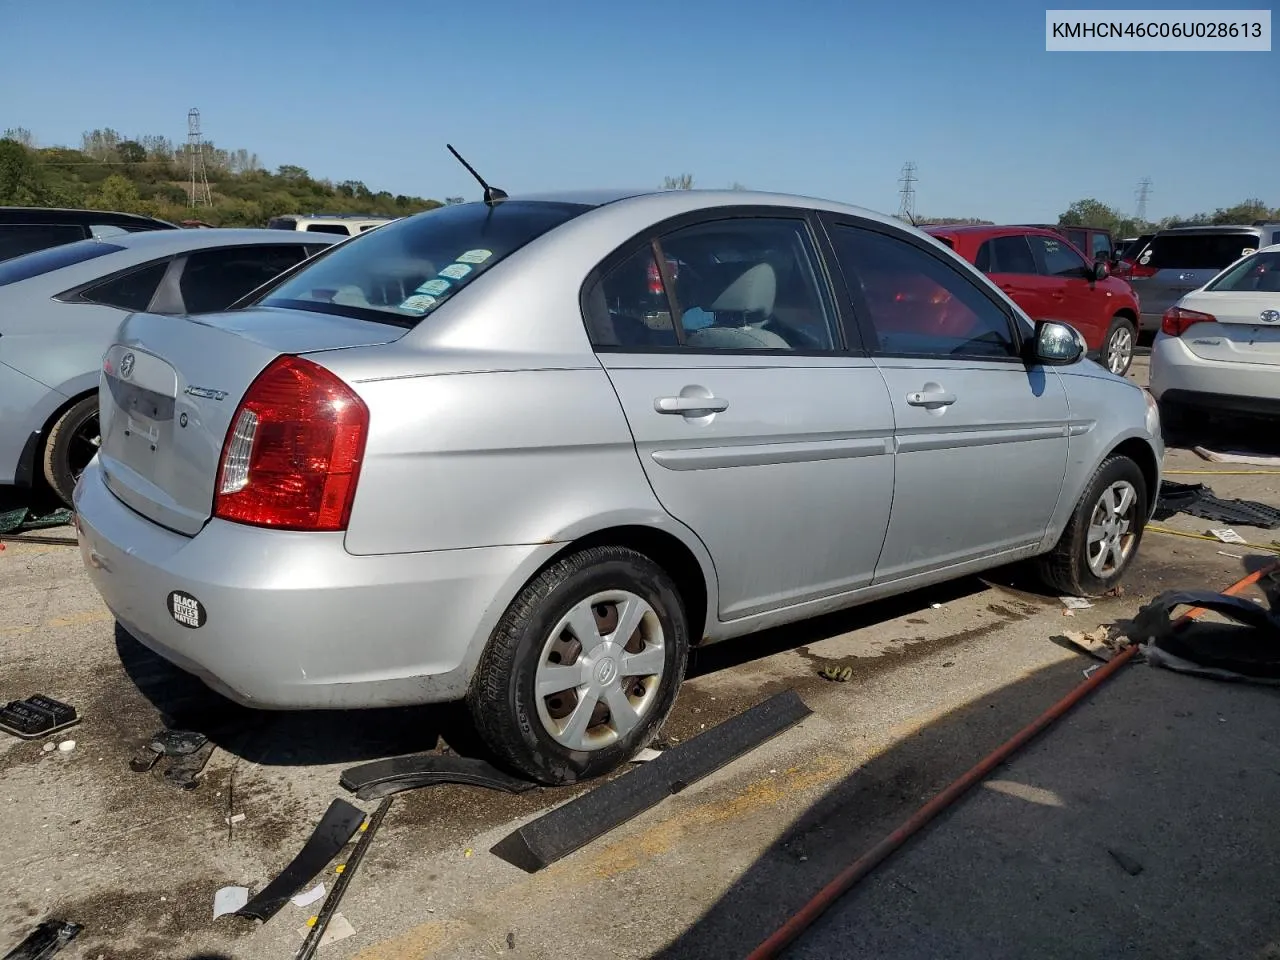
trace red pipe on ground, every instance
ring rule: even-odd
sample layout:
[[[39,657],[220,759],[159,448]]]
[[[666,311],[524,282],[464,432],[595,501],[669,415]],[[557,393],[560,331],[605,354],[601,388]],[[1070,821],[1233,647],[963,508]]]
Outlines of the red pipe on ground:
[[[1138,644],[1131,644],[1024,728],[939,793],[896,829],[838,875],[796,913],[748,955],[747,960],[772,960],[810,926],[834,903],[917,832],[1031,740],[1114,674],[1137,653]],[[1280,567],[1278,560],[1237,581],[1223,591],[1227,596],[1239,593]],[[1177,623],[1189,622],[1205,612],[1203,608],[1193,608],[1178,618]]]

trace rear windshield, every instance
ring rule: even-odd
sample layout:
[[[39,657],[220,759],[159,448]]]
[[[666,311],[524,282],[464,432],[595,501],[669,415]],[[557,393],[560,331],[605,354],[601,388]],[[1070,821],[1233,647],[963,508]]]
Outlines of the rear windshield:
[[[526,244],[588,209],[586,205],[504,200],[491,207],[478,203],[450,205],[384,225],[332,248],[270,290],[257,302],[269,306],[290,307],[391,323],[411,327],[477,277]]]
[[[0,224],[0,261],[28,253],[79,240],[87,237],[83,227],[77,224]]]
[[[126,249],[121,246],[97,240],[82,240],[72,243],[62,244],[0,262],[0,286],[32,278],[62,268]]]
[[[296,230],[297,224],[296,220],[292,218],[278,217],[268,219],[267,228],[270,229]]]
[[[1233,263],[1242,256],[1257,249],[1259,244],[1257,235],[1244,233],[1157,234],[1149,246],[1150,257],[1144,260],[1143,265],[1153,269],[1204,269],[1221,270]]]
[[[1280,251],[1259,253],[1247,257],[1209,284],[1205,290],[1230,292],[1271,293],[1280,294]]]

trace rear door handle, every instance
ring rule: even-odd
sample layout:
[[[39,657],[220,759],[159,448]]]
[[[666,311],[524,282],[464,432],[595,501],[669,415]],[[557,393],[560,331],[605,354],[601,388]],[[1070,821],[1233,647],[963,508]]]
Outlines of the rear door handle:
[[[654,402],[655,410],[660,414],[684,415],[695,414],[704,414],[725,411],[728,406],[728,400],[714,397],[695,397],[677,396],[657,398]]]
[[[948,406],[955,403],[957,399],[954,394],[943,392],[930,392],[923,391],[907,394],[907,404],[914,406],[932,407],[937,406]]]

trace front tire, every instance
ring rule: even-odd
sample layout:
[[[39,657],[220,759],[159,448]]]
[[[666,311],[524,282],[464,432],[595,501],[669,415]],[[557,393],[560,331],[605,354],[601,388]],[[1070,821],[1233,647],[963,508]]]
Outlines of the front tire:
[[[1123,315],[1115,315],[1105,338],[1102,353],[1102,361],[1109,371],[1119,376],[1125,376],[1131,366],[1137,339],[1137,331],[1133,322]]]
[[[1132,459],[1117,455],[1107,459],[1097,469],[1053,550],[1039,561],[1040,575],[1045,584],[1061,594],[1084,597],[1098,597],[1113,589],[1119,582],[1138,551],[1148,515],[1149,494],[1142,471]]]
[[[689,646],[687,620],[676,585],[650,558],[628,548],[604,546],[585,549],[560,559],[529,583],[511,603],[488,641],[466,701],[481,738],[502,761],[531,778],[550,786],[598,777],[627,761],[653,738],[673,706],[685,670]]]
[[[48,485],[65,506],[72,507],[74,488],[81,474],[97,452],[100,443],[98,397],[91,395],[80,400],[62,414],[51,429],[45,447],[43,470]]]

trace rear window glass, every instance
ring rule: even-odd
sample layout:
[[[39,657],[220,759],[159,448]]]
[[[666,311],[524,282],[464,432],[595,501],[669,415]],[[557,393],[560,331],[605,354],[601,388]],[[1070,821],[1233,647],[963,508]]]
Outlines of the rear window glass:
[[[306,227],[306,232],[328,233],[346,236],[350,234],[346,225],[340,224],[311,224]]]
[[[269,220],[266,228],[271,229],[296,230],[297,226],[296,220],[292,218],[286,218],[276,217]]]
[[[491,208],[481,203],[451,205],[385,225],[337,245],[266,293],[260,303],[270,306],[291,307],[398,324],[410,327],[494,265],[523,246],[589,208],[578,204],[505,200]]]
[[[126,249],[118,245],[96,240],[82,240],[52,247],[0,262],[0,286],[32,278],[62,268]]]
[[[1273,293],[1280,294],[1280,252],[1265,252],[1249,256],[1226,272],[1207,286],[1207,290],[1230,292]]]
[[[86,238],[84,227],[73,224],[12,224],[0,226],[0,261],[58,245],[74,242]]]
[[[1258,237],[1252,234],[1238,233],[1158,234],[1140,258],[1141,265],[1154,269],[1206,269],[1221,270],[1233,263],[1244,254],[1258,249]]]

